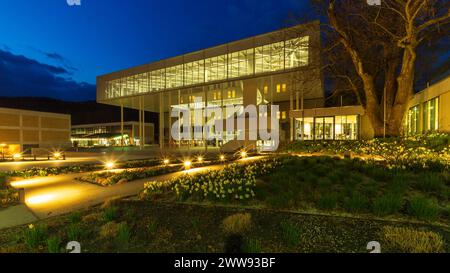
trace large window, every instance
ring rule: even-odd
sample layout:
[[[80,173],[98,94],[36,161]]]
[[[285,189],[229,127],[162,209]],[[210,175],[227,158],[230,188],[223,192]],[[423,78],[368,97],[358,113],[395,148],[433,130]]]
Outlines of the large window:
[[[312,118],[313,117],[304,118],[297,118],[295,121],[296,140],[357,140],[359,136],[359,126],[358,128],[359,119],[357,115],[351,115],[347,116],[318,117]]]
[[[267,45],[262,46],[255,48],[255,72],[258,73],[268,72],[280,70],[284,69],[284,57],[283,59],[284,51],[284,42],[278,42],[280,43],[275,43]]]
[[[185,74],[184,83],[186,85],[190,85],[195,84],[202,83],[205,81],[204,76],[205,75],[204,70],[204,62],[202,59],[201,61],[197,61],[185,64],[184,69],[184,76]]]
[[[230,78],[234,78],[248,75],[253,74],[253,49],[248,49],[250,50],[244,50],[237,52],[236,52],[229,54],[228,65],[228,77]]]
[[[172,67],[166,69],[166,88],[172,88],[179,87],[183,86],[183,65],[180,65]]]
[[[209,58],[205,60],[205,82],[207,82],[226,79],[227,77],[227,55],[223,55],[215,57]]]
[[[308,65],[309,59],[309,36],[293,39],[286,41],[285,51],[285,55],[286,69],[298,67]]]
[[[420,109],[419,105],[413,107],[408,110],[407,121],[407,131],[408,135],[412,135],[420,133],[420,124],[419,126],[420,118]]]
[[[439,108],[438,110],[439,105],[439,101],[438,97],[428,101],[424,103],[424,109],[423,124],[424,132],[429,132],[438,130],[439,126],[438,121],[439,120],[438,116]]]

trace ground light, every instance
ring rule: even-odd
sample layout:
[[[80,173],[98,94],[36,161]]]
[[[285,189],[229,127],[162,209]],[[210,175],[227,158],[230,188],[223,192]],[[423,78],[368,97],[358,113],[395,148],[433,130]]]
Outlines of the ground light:
[[[198,156],[200,157],[197,157],[197,161],[200,163],[204,162],[203,161],[203,157],[202,156]]]
[[[13,159],[16,160],[20,159],[21,157],[22,159],[22,154],[17,153],[13,155]]]
[[[168,159],[164,159],[163,162],[163,164],[168,165],[170,162],[170,160]]]
[[[241,151],[240,155],[241,155],[242,158],[246,158],[248,155],[246,151]]]
[[[55,159],[60,159],[62,155],[61,154],[60,152],[55,152],[54,151],[53,156]]]
[[[226,157],[225,159],[225,155],[220,155],[219,159],[221,160],[219,161],[225,161]]]
[[[105,163],[105,167],[108,169],[113,169],[115,166],[115,162],[111,161],[109,161]]]
[[[193,163],[189,160],[185,160],[187,161],[184,161],[184,166],[186,170],[190,169],[190,168],[192,164]]]

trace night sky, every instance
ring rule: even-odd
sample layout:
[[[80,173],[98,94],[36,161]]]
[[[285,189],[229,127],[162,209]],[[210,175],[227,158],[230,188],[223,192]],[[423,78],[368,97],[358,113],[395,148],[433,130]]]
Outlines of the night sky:
[[[293,14],[302,14],[310,0],[133,0],[81,0],[81,6],[69,6],[66,0],[0,0],[0,96],[39,96],[74,101],[95,100],[95,78],[99,75],[228,42],[278,29],[292,23]]]

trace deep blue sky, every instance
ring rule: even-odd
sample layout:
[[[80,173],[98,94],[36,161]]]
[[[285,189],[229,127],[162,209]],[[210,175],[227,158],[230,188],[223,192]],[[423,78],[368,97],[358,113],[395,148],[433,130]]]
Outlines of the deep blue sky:
[[[69,6],[65,0],[0,0],[0,96],[47,96],[68,100],[86,100],[95,98],[95,78],[99,75],[231,41],[274,30],[289,24],[290,13],[301,13],[310,0],[130,0],[81,0],[81,6]]]

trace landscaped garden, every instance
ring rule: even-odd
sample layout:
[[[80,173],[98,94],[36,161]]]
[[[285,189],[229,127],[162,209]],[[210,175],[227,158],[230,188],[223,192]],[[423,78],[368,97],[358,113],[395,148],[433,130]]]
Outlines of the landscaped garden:
[[[0,252],[65,252],[65,245],[70,241],[80,241],[82,252],[222,252],[248,252],[253,253],[268,252],[367,252],[367,243],[375,240],[381,243],[383,252],[441,252],[448,251],[449,232],[441,227],[419,224],[377,221],[366,219],[361,219],[299,214],[258,209],[226,208],[215,206],[202,206],[166,203],[157,203],[135,200],[121,200],[107,203],[100,207],[46,220],[32,225],[0,231]]]
[[[448,158],[448,139],[443,134],[418,139],[379,141],[362,148],[362,142],[355,142],[352,148],[345,143],[317,143],[291,144],[290,153],[274,155],[255,161],[241,161],[225,165],[221,168],[198,173],[194,172],[181,175],[167,181],[152,182],[151,177],[181,169],[179,165],[138,168],[118,173],[113,172],[93,173],[81,178],[88,182],[110,185],[140,179],[149,179],[139,198],[106,202],[103,206],[43,221],[32,226],[13,228],[0,232],[0,252],[61,252],[66,241],[81,241],[83,252],[305,252],[367,252],[367,242],[380,241],[383,252],[450,252],[450,172]],[[382,150],[399,146],[387,156],[374,151],[377,145]],[[350,158],[339,156],[350,150],[361,157]]]
[[[19,196],[17,190],[11,187],[7,182],[7,181],[6,177],[2,176],[0,176],[0,208],[2,208],[10,206],[18,203],[19,199]]]

